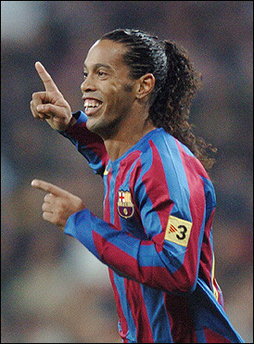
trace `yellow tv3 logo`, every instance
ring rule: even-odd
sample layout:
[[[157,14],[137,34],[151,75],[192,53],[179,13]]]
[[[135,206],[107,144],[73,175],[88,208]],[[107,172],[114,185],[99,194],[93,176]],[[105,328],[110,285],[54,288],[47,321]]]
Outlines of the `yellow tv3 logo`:
[[[166,229],[165,236],[165,240],[187,247],[189,239],[192,226],[192,223],[188,221],[170,215]]]

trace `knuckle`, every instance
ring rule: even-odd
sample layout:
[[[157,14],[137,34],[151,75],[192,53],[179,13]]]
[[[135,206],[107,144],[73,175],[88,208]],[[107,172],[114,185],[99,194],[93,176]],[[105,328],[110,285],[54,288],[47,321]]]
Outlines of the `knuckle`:
[[[48,217],[46,212],[43,212],[42,216],[44,220],[48,220]]]
[[[41,106],[36,109],[40,112],[48,112],[49,110],[49,106],[44,104],[45,105],[39,105]]]
[[[32,99],[38,99],[39,95],[39,93],[38,92],[34,92],[32,95]]]
[[[48,208],[47,204],[45,203],[43,203],[42,208],[43,211],[46,211]]]
[[[45,111],[46,105],[43,104],[43,106],[41,103],[37,103],[39,104],[36,104],[36,110],[39,112]]]
[[[61,205],[61,201],[57,196],[54,201],[54,204],[59,208]]]
[[[30,102],[30,106],[31,110],[35,112],[36,106],[34,100],[31,100]]]
[[[62,221],[61,220],[62,218],[59,213],[54,213],[53,218],[52,216],[52,221],[55,225],[59,225]]]

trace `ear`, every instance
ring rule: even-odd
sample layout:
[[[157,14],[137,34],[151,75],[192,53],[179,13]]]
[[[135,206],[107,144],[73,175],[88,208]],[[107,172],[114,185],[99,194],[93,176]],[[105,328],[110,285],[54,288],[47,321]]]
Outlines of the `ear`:
[[[144,75],[139,79],[139,86],[137,90],[136,96],[138,99],[142,99],[144,98],[151,93],[154,88],[155,82],[155,78],[153,74],[152,73],[148,73]]]

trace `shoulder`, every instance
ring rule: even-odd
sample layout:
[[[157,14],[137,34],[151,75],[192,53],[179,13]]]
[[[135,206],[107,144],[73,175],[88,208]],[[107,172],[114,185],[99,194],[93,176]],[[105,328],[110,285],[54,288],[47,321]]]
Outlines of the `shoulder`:
[[[177,140],[171,135],[161,128],[156,129],[148,135],[139,147],[139,153],[140,151],[138,162],[136,165],[139,169],[139,183],[146,183],[151,186],[160,185],[164,184],[168,178],[176,180],[178,179],[179,172],[182,168],[181,155],[180,156]]]
[[[165,167],[174,164],[181,161],[181,151],[183,150],[189,155],[193,157],[193,155],[188,149],[188,148],[181,144],[178,140],[168,133],[162,128],[158,128],[154,130],[144,143],[142,148],[140,157],[142,162],[142,165],[147,164],[152,164],[165,163]]]
[[[173,171],[172,170],[173,167],[176,171],[183,169],[187,172],[191,174],[195,174],[205,178],[209,179],[208,174],[202,164],[197,158],[190,150],[190,149],[170,134],[166,132],[163,128],[158,128],[153,134],[148,141],[148,146],[144,153],[142,157],[144,162],[152,159],[155,164],[160,162],[164,165],[164,169]]]
[[[141,174],[140,172],[141,182],[146,182],[153,187],[162,183],[163,182],[174,187],[175,190],[187,187],[187,184],[192,181],[199,184],[203,178],[210,180],[206,171],[200,162],[188,148],[171,135],[161,128],[154,131],[153,134],[149,137],[141,151],[140,158]]]

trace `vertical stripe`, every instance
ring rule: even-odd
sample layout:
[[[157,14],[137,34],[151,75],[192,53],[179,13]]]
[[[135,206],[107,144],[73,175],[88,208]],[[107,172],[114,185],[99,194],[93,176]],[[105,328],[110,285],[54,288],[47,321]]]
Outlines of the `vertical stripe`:
[[[119,331],[120,335],[124,342],[126,342],[126,338],[128,331],[128,326],[127,321],[122,308],[121,300],[122,296],[119,292],[116,285],[115,280],[115,274],[109,267],[109,275],[110,279],[114,294],[116,305],[120,323],[121,329],[119,329]]]
[[[168,137],[163,137],[163,145],[161,145],[161,141],[158,142],[159,151],[160,156],[163,157],[161,160],[163,164],[163,168],[166,173],[166,183],[167,187],[170,197],[174,204],[171,215],[190,221],[191,221],[191,216],[189,206],[189,187],[186,175],[178,145],[177,144],[177,140],[171,136],[166,136]],[[156,140],[153,141],[157,144]]]
[[[213,252],[212,259],[213,257],[212,262],[213,260],[212,267],[212,271],[211,275],[212,285],[213,293],[217,301],[218,301],[219,298],[218,291],[215,284],[216,282],[214,273],[215,271],[215,257]]]
[[[110,172],[106,175],[104,175],[104,184],[105,192],[104,190],[105,195],[104,198],[104,202],[103,209],[104,209],[103,213],[103,217],[104,221],[108,222],[109,224],[111,221],[111,215],[110,198],[109,200],[110,192],[110,184],[112,176],[112,175]]]
[[[141,285],[143,297],[146,301],[147,314],[148,316],[153,338],[155,343],[172,343],[173,341],[171,334],[169,317],[168,316],[164,301],[164,293],[160,290],[151,288],[145,285]]]
[[[144,162],[145,166],[140,175],[139,190],[139,194],[142,195],[140,203],[142,221],[145,225],[147,234],[149,239],[162,232],[166,229],[169,214],[173,205],[169,195],[168,188],[164,186],[167,185],[165,173],[159,152],[153,141],[150,140],[149,143],[152,149],[145,154],[143,158],[150,162],[148,163]],[[161,181],[160,183],[154,183],[154,178]],[[162,249],[163,240],[164,236],[161,236],[162,241],[160,243]],[[156,188],[153,186],[156,184]]]
[[[196,341],[190,339],[194,336],[193,325],[193,321],[191,311],[189,307],[189,303],[187,298],[185,295],[164,293],[164,300],[170,321],[172,340],[173,343],[191,343]]]
[[[116,196],[115,193],[115,187],[118,176],[118,173],[120,169],[120,167],[113,166],[113,163],[112,166],[112,177],[110,181],[109,192],[110,213],[110,220],[111,224],[114,224],[116,228],[120,229],[119,223],[117,222],[116,211],[116,206],[117,208],[115,201],[117,195],[118,198],[118,192]]]
[[[210,232],[210,242],[212,253],[211,252],[212,260],[212,266],[210,275],[211,281],[210,279],[210,284],[214,294],[217,300],[221,305],[224,309],[224,302],[222,292],[219,286],[215,277],[215,258],[213,244],[213,240],[212,229]],[[214,214],[214,210],[211,216],[211,223]],[[210,226],[211,228],[211,225]]]
[[[200,268],[199,275],[210,288],[212,291],[212,285],[211,276],[212,268],[213,250],[213,246],[212,244],[213,240],[211,228],[212,220],[212,216],[211,216],[206,225],[201,248],[200,263]]]
[[[197,339],[197,343],[207,343],[204,331],[201,329],[196,331],[195,331]],[[212,341],[211,343],[213,343]]]
[[[165,187],[167,184],[165,172],[162,162],[162,160],[157,148],[154,143],[155,142],[149,141],[152,150],[152,154],[153,162],[149,170],[143,180],[146,186],[148,196],[151,201],[153,205],[153,209],[156,210],[160,220],[162,230],[165,231],[167,224],[171,206],[172,202],[171,203],[169,191],[167,187]],[[153,187],[149,186],[155,183],[152,179],[156,177],[160,182],[155,190]],[[165,211],[168,211],[168,215],[167,213],[165,217]],[[155,233],[159,235],[159,232]]]
[[[188,183],[189,191],[190,195],[189,202],[189,206],[191,214],[192,222],[192,229],[189,242],[188,249],[185,256],[185,261],[184,263],[186,270],[197,278],[197,274],[199,263],[201,251],[201,245],[203,240],[203,236],[205,221],[205,203],[204,186],[204,182],[201,176],[203,173],[203,169],[200,162],[196,158],[191,156],[186,153],[181,144],[177,142],[185,172]]]
[[[147,314],[146,303],[143,296],[140,284],[134,281],[125,278],[125,290],[131,313],[136,329],[136,342],[139,343],[141,342],[146,343],[154,343],[154,341],[150,324],[149,319]]]
[[[111,205],[114,210],[114,224],[117,228],[121,229],[121,225],[120,216],[118,212],[118,205],[117,207],[118,199],[118,193],[120,190],[125,191],[130,191],[130,187],[129,182],[130,174],[132,170],[135,166],[135,162],[136,162],[140,155],[140,151],[135,151],[131,153],[125,158],[118,163],[114,165],[114,173],[116,174],[114,182],[114,185],[112,182],[112,190],[114,190],[114,197],[112,197],[112,201]]]
[[[120,295],[119,301],[118,308],[122,313],[120,318],[122,326],[123,334],[127,339],[133,341],[131,342],[136,342],[137,335],[137,328],[132,316],[131,306],[129,305],[129,301],[127,296],[128,292],[128,290],[126,291],[125,281],[128,280],[124,278],[119,276],[114,273],[114,284],[116,288],[117,294],[118,295]],[[127,322],[125,322],[125,319],[127,319]]]

